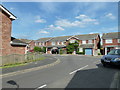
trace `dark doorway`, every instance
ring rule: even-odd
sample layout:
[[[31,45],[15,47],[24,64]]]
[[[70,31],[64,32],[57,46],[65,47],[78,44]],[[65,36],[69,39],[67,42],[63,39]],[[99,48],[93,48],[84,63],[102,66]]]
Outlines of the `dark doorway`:
[[[59,50],[57,49],[52,49],[52,54],[59,54]]]

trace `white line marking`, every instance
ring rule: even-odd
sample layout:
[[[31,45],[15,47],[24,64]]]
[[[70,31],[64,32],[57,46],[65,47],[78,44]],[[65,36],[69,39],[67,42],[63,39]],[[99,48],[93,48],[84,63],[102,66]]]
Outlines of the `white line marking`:
[[[68,74],[70,74],[70,75],[77,72],[78,71],[83,69],[89,66],[87,65],[85,66],[80,68]]]
[[[47,86],[46,84],[43,85],[35,89],[35,90],[39,90],[37,89],[43,88]]]

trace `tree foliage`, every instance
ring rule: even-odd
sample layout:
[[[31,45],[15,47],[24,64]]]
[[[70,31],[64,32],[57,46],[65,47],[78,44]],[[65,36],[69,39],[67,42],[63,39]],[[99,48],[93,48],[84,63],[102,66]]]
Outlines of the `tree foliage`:
[[[75,43],[69,43],[66,48],[67,48],[67,52],[68,54],[72,54],[74,50],[76,51],[79,45],[79,44],[76,40]]]
[[[34,49],[35,52],[42,52],[42,49],[39,47],[35,46]]]

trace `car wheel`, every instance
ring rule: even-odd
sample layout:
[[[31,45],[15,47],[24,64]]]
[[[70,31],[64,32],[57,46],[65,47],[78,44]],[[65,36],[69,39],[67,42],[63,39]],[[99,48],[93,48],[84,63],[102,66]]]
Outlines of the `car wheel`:
[[[106,67],[106,64],[103,64],[104,67]]]

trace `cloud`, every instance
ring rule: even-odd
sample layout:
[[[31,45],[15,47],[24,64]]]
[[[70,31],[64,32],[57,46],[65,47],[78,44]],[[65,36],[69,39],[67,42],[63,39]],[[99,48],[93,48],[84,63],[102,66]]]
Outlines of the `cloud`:
[[[100,23],[96,20],[98,19],[93,19],[86,15],[80,14],[82,15],[80,15],[74,18],[81,20],[80,21],[85,24],[91,23],[94,24],[98,24]]]
[[[115,15],[114,17],[112,13],[109,13],[104,16],[108,18],[115,20],[113,19],[116,19]]]
[[[70,27],[75,26],[75,23],[73,22],[68,21],[70,20],[64,19],[60,19],[56,21],[55,24],[56,25],[63,27]],[[77,21],[76,24],[78,23]]]
[[[15,8],[11,7],[10,10],[15,10]]]
[[[93,19],[88,16],[84,15],[80,15],[78,16],[77,16],[74,18],[78,20],[71,21],[66,19],[57,19],[59,20],[55,21],[55,25],[57,25],[63,27],[85,27],[90,24],[97,25],[100,23],[96,20],[98,19]]]
[[[48,34],[50,32],[44,31],[46,30],[42,30],[37,33],[42,34]]]
[[[42,32],[46,30],[47,30],[58,31],[56,30],[61,31],[65,31],[63,30],[65,29],[60,26],[55,26],[52,24],[50,25],[45,28],[41,29]],[[47,32],[46,31],[46,33],[47,33]]]
[[[39,6],[40,9],[45,12],[50,14],[51,13],[57,12],[58,10],[57,11],[57,6],[54,2],[44,3],[46,2],[41,2]]]
[[[89,17],[85,15],[83,15],[81,14],[81,15],[74,17],[77,19],[84,19]]]
[[[38,23],[46,23],[46,20],[41,18],[40,16],[36,16],[36,18],[35,22]]]
[[[60,26],[49,25],[48,28],[45,29],[52,30],[58,30],[63,31],[65,29]]]

